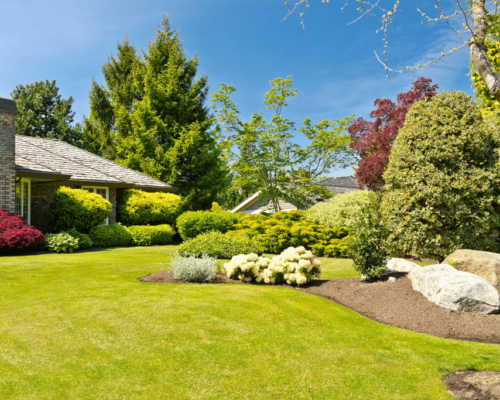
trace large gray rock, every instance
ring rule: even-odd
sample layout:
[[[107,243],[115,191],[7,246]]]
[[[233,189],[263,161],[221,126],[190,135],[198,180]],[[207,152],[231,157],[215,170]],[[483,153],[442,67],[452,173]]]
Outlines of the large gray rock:
[[[404,259],[398,258],[392,258],[388,260],[387,265],[389,272],[398,272],[409,273],[414,268],[422,268],[417,264]]]
[[[500,285],[500,254],[490,252],[469,250],[464,249],[462,250],[458,250],[448,256],[443,262],[451,265],[460,271],[468,272],[481,277],[493,285],[497,286]]]
[[[413,289],[419,291],[429,300],[442,307],[458,311],[482,313],[487,314],[498,313],[500,309],[500,301],[498,292],[495,287],[482,278],[467,272],[458,271],[450,265],[444,264],[437,264],[416,269],[412,269],[408,276],[411,281]]]

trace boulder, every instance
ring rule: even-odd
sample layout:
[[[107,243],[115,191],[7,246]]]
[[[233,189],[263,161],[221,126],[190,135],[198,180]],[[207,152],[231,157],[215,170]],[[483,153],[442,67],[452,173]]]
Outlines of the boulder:
[[[496,288],[484,279],[471,273],[459,271],[447,264],[438,264],[424,267],[419,269],[413,268],[408,276],[411,281],[413,289],[419,291],[429,300],[442,307],[458,311],[480,313],[487,314],[498,313],[500,309],[500,301],[499,294]]]
[[[387,263],[387,267],[390,273],[391,272],[399,272],[408,273],[414,268],[422,268],[417,264],[404,259],[398,258],[391,258]]]
[[[465,250],[458,250],[448,256],[443,262],[448,264],[460,271],[468,272],[481,277],[493,285],[497,286],[500,285],[500,254],[490,252],[469,250],[463,249]]]

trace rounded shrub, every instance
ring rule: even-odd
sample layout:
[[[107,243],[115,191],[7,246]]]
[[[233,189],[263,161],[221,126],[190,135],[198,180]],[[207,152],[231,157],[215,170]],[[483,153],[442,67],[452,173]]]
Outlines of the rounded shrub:
[[[217,274],[217,259],[203,253],[200,257],[196,256],[183,257],[176,253],[172,258],[171,264],[174,274],[175,279],[192,282],[210,282],[216,278]]]
[[[392,150],[387,170],[384,176],[386,186],[381,205],[381,210],[387,225],[388,233],[387,245],[391,255],[411,255],[421,258],[444,259],[447,255],[460,248],[490,251],[499,251],[500,205],[499,157],[495,137],[490,126],[482,120],[480,110],[471,97],[462,92],[453,91],[436,95],[431,101],[415,103],[408,112],[403,128],[399,132]]]
[[[307,218],[311,219],[320,224],[330,227],[351,227],[360,210],[364,205],[377,202],[377,196],[373,191],[365,190],[358,190],[336,195],[328,201],[318,203],[306,211]]]
[[[79,240],[78,247],[80,249],[84,249],[92,247],[93,243],[89,236],[86,234],[79,232],[74,228],[73,228],[66,232],[66,233],[70,234],[73,237]]]
[[[170,225],[166,225],[148,226],[133,226],[129,227],[132,237],[133,242],[138,245],[166,245],[172,242],[173,235],[173,231]]]
[[[151,225],[174,224],[177,217],[179,215],[182,203],[180,196],[171,193],[153,192],[147,192],[135,189],[130,189],[122,197],[118,209],[120,221],[126,225]]]
[[[209,211],[189,211],[180,215],[177,219],[177,229],[182,239],[185,240],[195,237],[203,233],[211,231],[216,231],[224,233],[228,231],[238,220],[238,216],[233,213],[225,211],[219,211],[215,212]]]
[[[8,249],[15,250],[23,250],[41,247],[45,244],[46,238],[39,230],[32,226],[29,226],[26,220],[24,220],[21,216],[12,214],[4,210],[0,210],[0,251],[4,251]]]
[[[74,228],[80,232],[87,232],[93,227],[103,223],[111,214],[112,207],[111,203],[98,194],[91,193],[85,190],[78,189],[74,189],[67,187],[60,187],[55,192],[45,217],[50,231],[56,232],[65,231]]]
[[[127,246],[132,243],[132,235],[128,228],[124,226],[119,223],[111,225],[102,225],[92,228],[89,234],[90,237],[95,246],[102,247]]]
[[[240,236],[233,236],[215,231],[201,234],[196,237],[183,242],[180,246],[178,251],[182,255],[195,255],[206,254],[213,257],[225,259],[229,259],[236,255],[252,253],[261,254],[265,251],[263,246],[244,235]]]

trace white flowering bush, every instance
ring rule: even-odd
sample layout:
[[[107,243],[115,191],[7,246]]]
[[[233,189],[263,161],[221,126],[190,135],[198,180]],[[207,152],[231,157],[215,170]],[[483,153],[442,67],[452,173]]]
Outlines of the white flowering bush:
[[[183,257],[176,253],[172,257],[171,265],[173,269],[175,279],[177,279],[192,282],[210,282],[217,276],[217,259],[209,256],[207,254],[203,254],[199,257],[192,255],[188,257]]]
[[[79,239],[72,236],[69,233],[63,232],[56,234],[50,234],[46,236],[47,240],[46,244],[48,252],[67,253],[71,253],[75,250],[79,248]]]
[[[266,257],[260,257],[256,254],[240,255],[233,257],[230,262],[225,265],[227,276],[232,279],[238,279],[247,282],[254,281],[258,283],[278,284],[285,283],[300,286],[316,278],[321,277],[321,262],[312,253],[301,246],[296,248],[291,247],[283,251],[281,254],[270,259]]]

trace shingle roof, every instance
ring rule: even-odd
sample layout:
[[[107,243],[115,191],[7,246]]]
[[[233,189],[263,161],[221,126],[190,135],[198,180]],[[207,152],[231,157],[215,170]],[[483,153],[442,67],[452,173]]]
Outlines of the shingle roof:
[[[129,185],[162,189],[176,189],[165,183],[81,149],[57,139],[47,139],[16,135],[16,170],[24,172],[34,172],[70,175],[70,181],[79,181],[98,182]]]
[[[319,184],[338,194],[347,192],[355,190],[359,190],[357,179],[353,176],[344,176],[342,177],[336,177],[328,178],[318,183]]]

